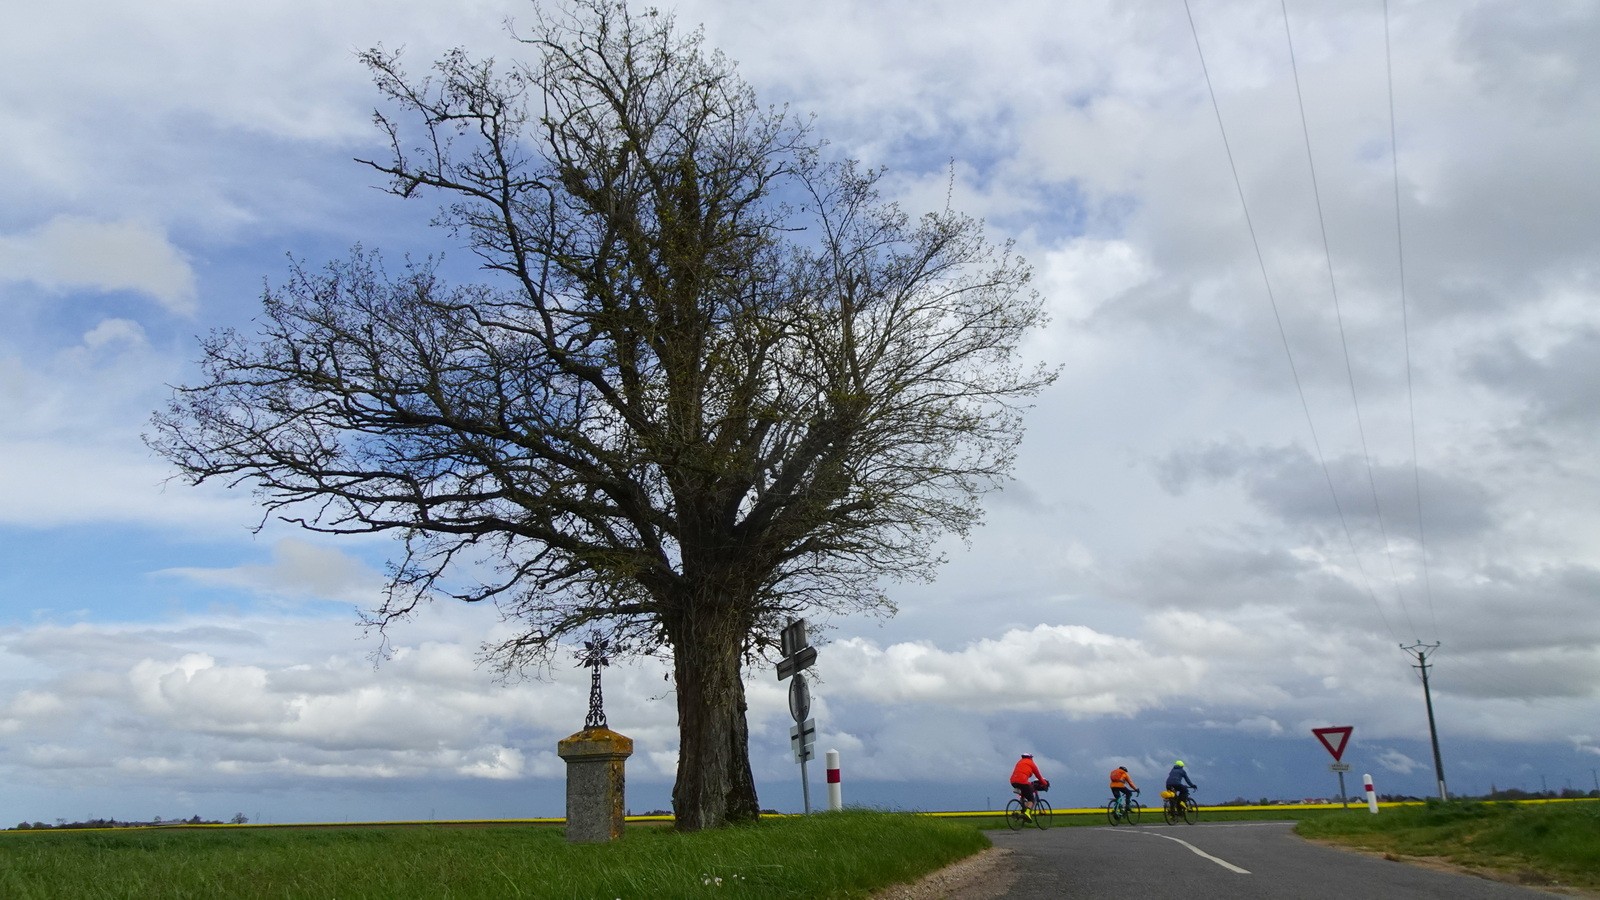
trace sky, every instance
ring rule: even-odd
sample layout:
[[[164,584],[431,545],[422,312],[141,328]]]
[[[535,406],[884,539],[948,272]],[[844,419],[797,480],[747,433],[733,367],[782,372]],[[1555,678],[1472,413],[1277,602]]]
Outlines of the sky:
[[[814,621],[817,748],[840,751],[845,802],[909,809],[981,809],[1003,804],[1016,754],[1034,752],[1059,807],[1103,802],[1106,771],[1125,763],[1144,787],[1185,759],[1204,801],[1335,796],[1338,786],[1311,728],[1351,725],[1349,790],[1371,773],[1380,793],[1433,794],[1435,774],[1414,644],[1432,645],[1429,674],[1445,777],[1452,791],[1600,789],[1600,169],[1600,2],[1109,0],[683,2],[668,8],[731,58],[762,99],[810,115],[833,152],[885,168],[887,193],[914,214],[952,203],[1027,256],[1053,319],[1022,349],[1062,373],[1030,411],[1012,482],[985,500],[986,521],[929,584],[888,584],[898,615]],[[470,253],[430,223],[431,199],[398,200],[355,158],[383,156],[360,49],[402,46],[416,71],[454,45],[507,61],[523,52],[503,24],[531,18],[521,0],[119,4],[72,0],[9,9],[0,25],[0,702],[0,822],[245,816],[260,823],[560,816],[565,788],[555,742],[583,726],[589,680],[577,665],[498,682],[478,651],[510,627],[491,607],[436,603],[390,632],[388,656],[358,614],[376,604],[393,544],[382,538],[326,538],[263,519],[248,490],[186,486],[140,439],[174,385],[197,380],[198,338],[218,327],[250,328],[264,285],[363,245],[393,257],[441,253],[471,278]],[[604,672],[608,723],[634,740],[625,805],[634,812],[668,808],[676,756],[675,702],[658,663],[620,661]],[[798,812],[803,801],[783,683],[764,666],[748,672],[752,762],[763,807]],[[821,760],[809,767],[814,802],[824,796]]]

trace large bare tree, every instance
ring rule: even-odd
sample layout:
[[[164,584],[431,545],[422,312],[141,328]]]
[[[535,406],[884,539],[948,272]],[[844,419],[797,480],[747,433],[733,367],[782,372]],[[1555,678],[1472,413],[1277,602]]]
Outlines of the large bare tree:
[[[155,416],[149,441],[191,480],[253,486],[267,513],[323,533],[393,532],[404,542],[375,624],[391,624],[434,595],[496,603],[518,632],[486,654],[508,672],[546,663],[563,637],[601,627],[626,651],[671,657],[681,737],[673,805],[682,830],[754,819],[760,810],[748,758],[743,667],[761,656],[790,616],[891,610],[881,579],[931,578],[940,534],[965,534],[980,517],[979,496],[1008,471],[1021,430],[1019,411],[1054,375],[1019,363],[1018,344],[1044,318],[1024,261],[984,238],[979,222],[945,209],[913,220],[878,193],[878,173],[834,159],[786,109],[762,107],[728,62],[666,16],[600,0],[540,12],[522,42],[530,61],[502,66],[454,51],[416,78],[382,49],[363,55],[387,101],[377,118],[393,154],[364,163],[388,175],[395,194],[444,196],[440,219],[493,273],[477,285],[448,285],[432,261],[389,273],[377,255],[360,250],[321,269],[295,265],[282,285],[268,290],[256,333],[216,332],[203,342],[203,376]]]

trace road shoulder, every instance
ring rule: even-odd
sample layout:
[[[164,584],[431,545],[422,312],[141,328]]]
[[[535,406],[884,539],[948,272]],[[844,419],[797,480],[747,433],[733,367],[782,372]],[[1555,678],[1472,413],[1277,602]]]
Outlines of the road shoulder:
[[[992,847],[928,874],[914,883],[894,885],[872,894],[873,900],[993,900],[1004,896],[1014,884],[1016,875],[1009,861],[1012,850]]]

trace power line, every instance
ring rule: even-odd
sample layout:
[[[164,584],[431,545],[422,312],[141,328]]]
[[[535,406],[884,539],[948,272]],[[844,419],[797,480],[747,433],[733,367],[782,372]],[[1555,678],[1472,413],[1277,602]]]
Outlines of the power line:
[[[1391,581],[1402,612],[1414,636],[1417,632],[1409,612],[1396,568],[1378,493],[1344,323],[1314,160],[1311,141],[1286,4],[1286,0],[1280,0],[1286,38],[1320,233],[1326,261],[1332,301],[1366,473],[1384,553],[1390,571]]]
[[[1317,433],[1314,422],[1270,281],[1257,233],[1254,227],[1220,110],[1188,0],[1183,1],[1210,98],[1240,201],[1243,214],[1262,276],[1266,294],[1272,309],[1296,390],[1304,412],[1316,455],[1353,558],[1369,597],[1372,601],[1386,630],[1394,637],[1395,633],[1373,591],[1341,505]]]
[[[1413,478],[1420,561],[1425,597],[1434,634],[1438,635],[1438,625],[1433,600],[1423,517],[1411,354],[1409,344],[1409,330],[1401,204],[1400,182],[1398,170],[1398,152],[1390,30],[1389,2],[1384,0],[1384,26],[1386,73],[1391,139],[1399,292],[1405,353],[1407,397],[1412,448]]]

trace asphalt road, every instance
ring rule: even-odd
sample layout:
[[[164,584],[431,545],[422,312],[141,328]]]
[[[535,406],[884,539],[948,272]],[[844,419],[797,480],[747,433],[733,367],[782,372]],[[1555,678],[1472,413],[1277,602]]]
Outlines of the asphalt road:
[[[1242,822],[1168,826],[1159,824],[1116,827],[1070,827],[990,833],[995,846],[1012,850],[1011,863],[1024,873],[1004,896],[1024,900],[1036,898],[1184,898],[1188,900],[1267,898],[1274,900],[1415,900],[1422,897],[1443,900],[1549,899],[1551,894],[1459,874],[1442,872],[1313,844],[1292,834],[1293,822]]]

